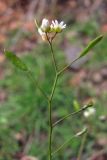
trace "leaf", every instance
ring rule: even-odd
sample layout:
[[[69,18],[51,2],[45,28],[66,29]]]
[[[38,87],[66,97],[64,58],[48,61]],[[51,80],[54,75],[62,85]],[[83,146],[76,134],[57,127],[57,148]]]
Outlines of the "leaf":
[[[100,42],[103,37],[103,35],[100,35],[100,36],[91,41],[88,45],[83,51],[80,55],[79,58],[80,58],[86,55],[98,42]]]
[[[8,59],[18,68],[23,71],[28,71],[28,69],[25,63],[23,63],[21,59],[14,54],[13,52],[9,51],[4,51],[4,53],[7,58]]]

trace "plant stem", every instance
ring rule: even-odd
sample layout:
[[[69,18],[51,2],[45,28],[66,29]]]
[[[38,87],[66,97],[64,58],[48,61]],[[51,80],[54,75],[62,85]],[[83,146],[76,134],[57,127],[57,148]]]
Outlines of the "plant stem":
[[[58,78],[59,74],[58,76],[58,71],[56,62],[53,50],[52,41],[54,38],[52,39],[50,40],[46,32],[47,39],[50,46],[52,59],[53,61],[53,66],[55,70],[55,74],[56,73],[53,85],[50,96],[48,100],[49,112],[49,155],[48,153],[49,160],[52,160],[52,134],[53,130],[52,119],[52,102],[55,90],[57,84]],[[55,33],[54,37],[57,35]]]
[[[51,156],[52,150],[52,128],[53,130],[52,125],[52,112],[51,101],[49,101],[49,160],[53,159],[52,158],[52,154]]]
[[[56,74],[55,78],[52,89],[49,101],[49,160],[53,159],[52,158],[52,133],[53,129],[52,120],[52,103],[53,97],[55,90],[58,78],[58,75]]]
[[[52,101],[55,90],[58,79],[58,75],[56,74],[55,78],[52,89],[50,97],[50,101]]]
[[[79,110],[75,112],[73,112],[69,114],[68,114],[54,123],[53,126],[54,127],[58,124],[71,116],[73,116],[87,109],[88,108],[93,106],[93,104],[89,104],[87,105],[86,105]]]
[[[50,40],[49,38],[47,32],[46,35],[51,51],[51,54],[54,67],[56,73],[56,75],[58,71],[57,66],[57,65],[54,54],[52,42],[54,38],[56,35],[55,33],[54,37]]]
[[[58,72],[58,75],[61,75],[64,71],[68,69],[68,67],[69,67],[75,62],[79,59],[79,57],[74,60],[69,64],[63,68],[63,69]]]
[[[49,43],[50,45],[52,58],[55,70],[56,74],[57,72],[57,66],[54,54],[53,50],[53,46],[52,43]]]

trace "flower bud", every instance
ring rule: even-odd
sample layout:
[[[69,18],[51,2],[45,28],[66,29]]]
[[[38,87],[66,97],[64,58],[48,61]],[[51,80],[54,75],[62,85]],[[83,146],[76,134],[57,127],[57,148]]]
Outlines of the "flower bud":
[[[43,32],[49,32],[50,28],[50,25],[48,20],[44,18],[42,21],[41,27],[40,27]]]

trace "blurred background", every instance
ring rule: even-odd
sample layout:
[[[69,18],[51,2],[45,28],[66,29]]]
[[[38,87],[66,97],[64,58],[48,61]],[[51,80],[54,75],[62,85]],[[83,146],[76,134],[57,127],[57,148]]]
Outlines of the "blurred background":
[[[84,117],[84,113],[80,113],[74,117],[68,119],[55,128],[54,131],[53,150],[86,126],[88,126],[89,130],[84,147],[81,160],[107,160],[107,61],[107,35],[106,37],[107,29],[107,0],[0,0],[0,160],[34,160],[47,159],[47,147],[48,117],[48,109],[47,104],[41,94],[33,85],[25,73],[20,71],[8,62],[3,54],[4,48],[12,51],[20,57],[25,62],[32,72],[33,76],[39,81],[42,88],[50,95],[51,88],[54,78],[54,73],[51,61],[50,50],[47,43],[42,42],[41,38],[38,33],[34,21],[35,17],[40,24],[43,18],[54,19],[61,21],[63,20],[67,25],[67,29],[57,36],[54,43],[54,50],[59,70],[60,69],[73,60],[88,43],[88,42],[103,33],[104,37],[103,40],[84,58],[77,62],[66,71],[65,75],[61,76],[56,89],[53,104],[53,121],[55,121],[69,113],[76,111],[86,104],[92,99],[95,103],[96,114],[90,117]],[[67,147],[66,147],[56,155],[55,160],[77,160],[77,158],[82,138],[78,138],[69,143]]]

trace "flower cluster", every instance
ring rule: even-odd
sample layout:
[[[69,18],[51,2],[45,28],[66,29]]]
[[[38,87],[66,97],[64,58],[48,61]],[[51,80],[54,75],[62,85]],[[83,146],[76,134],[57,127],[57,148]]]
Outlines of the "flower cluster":
[[[48,19],[44,18],[42,21],[42,23],[39,28],[38,25],[36,21],[35,21],[38,28],[38,31],[42,38],[42,39],[46,41],[47,39],[47,38],[46,34],[49,33],[56,33],[54,34],[62,32],[62,30],[66,28],[66,23],[65,25],[63,21],[60,22],[60,23],[56,20],[52,21],[52,23],[50,24]]]

